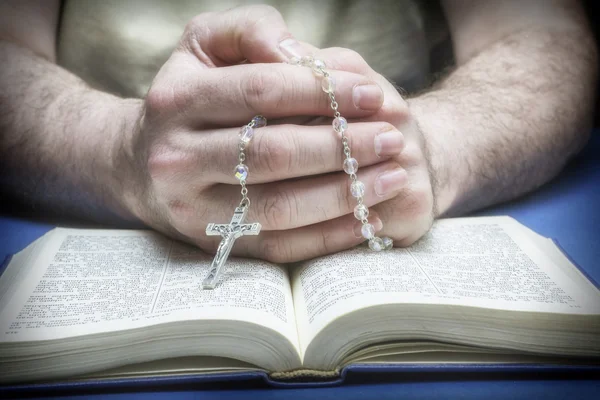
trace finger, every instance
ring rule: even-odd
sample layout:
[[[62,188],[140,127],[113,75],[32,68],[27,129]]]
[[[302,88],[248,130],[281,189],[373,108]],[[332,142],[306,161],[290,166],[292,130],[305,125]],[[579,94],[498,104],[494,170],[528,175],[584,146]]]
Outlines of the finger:
[[[383,120],[391,123],[397,126],[406,122],[409,115],[408,105],[399,92],[399,88],[387,79],[373,70],[363,58],[356,52],[352,50],[343,48],[329,48],[315,51],[314,57],[324,61],[328,70],[341,70],[360,74],[374,80],[384,92],[384,102],[380,106],[377,113],[360,119],[364,121],[379,121]],[[363,97],[363,103],[369,101],[368,93],[364,94],[364,88],[360,88],[353,93],[355,104],[361,104],[361,97]]]
[[[332,173],[320,176],[249,186],[248,191],[251,202],[248,220],[261,223],[264,230],[285,230],[313,224],[342,216],[354,212],[357,201],[350,192],[350,179],[346,173]],[[365,186],[363,201],[365,205],[370,206],[391,198],[400,193],[407,181],[406,171],[395,162],[390,161],[364,168],[359,171],[359,178]],[[227,221],[231,211],[240,200],[240,185],[217,185],[206,192],[203,199],[197,200],[203,204],[213,204],[215,222]]]
[[[360,74],[374,78],[379,76],[369,65],[359,53],[351,49],[338,47],[320,49],[306,42],[297,42],[293,39],[289,39],[288,42],[295,42],[292,46],[293,50],[289,52],[286,50],[282,51],[287,55],[287,61],[290,61],[293,57],[298,58],[309,55],[324,62],[328,70],[341,70]]]
[[[321,80],[314,76],[310,69],[284,64],[250,64],[209,70],[200,76],[194,76],[195,82],[191,83],[187,80],[174,82],[174,86],[156,87],[148,95],[147,100],[152,106],[152,101],[156,98],[160,101],[177,93],[179,98],[172,101],[178,113],[182,114],[192,123],[203,125],[226,125],[247,123],[254,115],[261,114],[270,119],[293,116],[318,115],[330,117],[333,113],[329,96],[321,89]],[[342,71],[336,71],[331,74],[336,80],[335,96],[341,113],[347,118],[361,118],[374,114],[383,103],[383,91],[374,81],[361,75]],[[353,93],[358,90],[364,95],[356,104]]]
[[[325,62],[327,70],[341,70],[355,73],[371,77],[375,79],[378,75],[368,64],[360,54],[353,50],[345,48],[336,47],[334,48],[316,49],[314,52],[314,57]]]
[[[381,234],[393,238],[396,246],[405,247],[410,245],[420,238],[423,234],[429,230],[434,219],[434,200],[427,170],[423,168],[411,168],[408,177],[408,181],[404,189],[394,198],[374,206],[372,209],[376,211],[383,220],[387,221]]]
[[[395,85],[384,77],[373,70],[363,58],[354,50],[343,48],[333,48],[319,49],[306,43],[302,43],[305,52],[324,62],[328,71],[346,71],[362,75],[375,81],[384,93],[384,100],[382,104],[377,103],[378,108],[377,112],[369,116],[360,119],[364,121],[379,121],[384,120],[396,125],[406,122],[409,114],[408,106],[406,102]],[[369,103],[373,97],[367,86],[361,86],[353,89],[353,103],[360,108],[369,108]]]
[[[204,67],[216,67],[237,64],[247,60],[254,63],[280,62],[288,59],[279,47],[280,42],[287,43],[295,42],[289,30],[280,13],[273,7],[266,5],[250,5],[252,6],[239,7],[220,12],[202,13],[192,19],[187,25],[176,51],[182,51],[199,59]]]
[[[310,126],[292,125],[275,125],[252,130],[254,137],[246,149],[246,159],[244,163],[249,171],[247,182],[251,184],[271,182],[338,171],[342,171],[345,158],[343,146],[338,134],[332,129],[331,125]],[[193,134],[188,134],[178,142],[190,153],[190,161],[195,164],[188,170],[199,171],[212,183],[238,184],[238,180],[234,175],[233,169],[238,159],[238,150],[239,138],[237,129],[222,129],[200,136]],[[367,123],[353,123],[346,133],[352,151],[351,156],[357,160],[358,166],[362,168],[384,161],[400,154],[404,146],[403,135],[390,124],[383,122],[371,122]],[[207,148],[218,149],[218,151],[206,152]],[[203,153],[203,158],[193,155]]]
[[[377,82],[380,87],[384,90],[395,90],[391,84],[379,74],[372,69],[362,56],[353,50],[340,47],[332,47],[324,49],[320,49],[308,43],[302,42],[293,46],[298,50],[288,57],[290,61],[294,54],[296,58],[300,58],[300,54],[305,55],[309,55],[324,62],[326,69],[330,71],[334,70],[341,71],[352,72],[356,74],[363,75]],[[356,107],[361,108],[369,107],[368,102],[373,96],[367,91],[368,87],[359,87],[353,91],[353,101]],[[382,105],[377,103],[378,108]]]
[[[360,54],[352,49],[336,47],[320,49],[306,42],[298,42],[291,38],[286,40],[281,44],[290,44],[289,48],[282,48],[283,52],[287,57],[287,61],[291,61],[292,58],[301,58],[309,55],[326,63],[326,69],[333,70],[342,70],[376,78],[378,75],[368,64]]]
[[[238,256],[247,256],[258,258],[277,263],[295,262],[341,251],[351,248],[365,241],[361,234],[362,223],[356,220],[353,215],[347,215],[342,217],[322,223],[284,231],[266,231],[255,237],[244,238],[236,243],[232,253]],[[369,218],[369,223],[373,225],[376,232],[382,229],[383,224],[374,212]],[[219,244],[215,244],[210,248],[215,248]]]

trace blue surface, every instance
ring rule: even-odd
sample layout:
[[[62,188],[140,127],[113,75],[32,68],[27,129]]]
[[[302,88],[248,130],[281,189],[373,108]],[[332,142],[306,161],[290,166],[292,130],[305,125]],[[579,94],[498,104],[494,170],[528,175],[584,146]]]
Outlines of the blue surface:
[[[101,398],[113,400],[143,400],[182,399],[190,400],[203,399],[236,399],[243,398],[278,399],[283,398],[291,400],[300,399],[353,399],[376,398],[380,400],[391,399],[442,399],[446,400],[450,398],[502,400],[513,399],[542,399],[546,400],[583,398],[595,399],[600,392],[600,383],[596,381],[579,381],[575,384],[562,381],[550,381],[491,380],[487,381],[433,382],[420,383],[407,382],[403,383],[359,385],[320,389],[287,389],[283,390],[271,389],[262,390],[254,389],[246,390],[192,391],[170,392],[153,392],[122,394],[102,394]],[[81,396],[64,396],[53,399],[77,400],[89,397]]]
[[[192,399],[217,398],[228,399],[254,397],[265,398],[362,398],[366,397],[416,399],[446,399],[451,398],[474,399],[533,399],[537,398],[552,399],[600,398],[600,378],[597,373],[541,375],[531,372],[521,374],[500,372],[495,374],[467,373],[407,374],[388,374],[385,378],[386,383],[375,383],[379,379],[376,375],[357,374],[349,379],[345,386],[304,389],[289,389],[255,388],[260,382],[249,383],[232,382],[224,387],[220,384],[207,386],[199,383],[176,386],[153,385],[133,393],[116,393],[124,388],[116,388],[104,393],[95,391],[93,396],[114,399],[164,399],[171,398]],[[544,236],[554,238],[571,258],[576,263],[596,282],[600,282],[600,147],[600,136],[597,131],[586,149],[557,179],[533,193],[517,201],[481,212],[477,215],[510,215]],[[5,216],[0,218],[0,255],[15,253],[52,228],[51,225],[20,218]],[[55,398],[75,399],[88,398],[89,394]]]

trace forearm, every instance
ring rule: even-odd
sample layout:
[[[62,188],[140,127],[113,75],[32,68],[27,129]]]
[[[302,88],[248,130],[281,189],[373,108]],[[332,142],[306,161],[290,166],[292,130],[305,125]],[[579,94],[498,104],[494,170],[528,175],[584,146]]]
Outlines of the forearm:
[[[140,102],[136,100],[125,100],[91,89],[71,73],[19,46],[5,41],[0,41],[0,85],[3,89],[0,98],[0,162],[2,167],[1,188],[4,196],[21,202],[28,208],[82,216],[93,220],[126,219],[131,218],[121,201],[119,193],[123,184],[114,163],[116,152],[124,150],[120,145],[134,128]]]
[[[594,99],[597,64],[594,44],[589,33],[585,29],[555,30],[548,28],[521,30],[494,43],[459,67],[431,91],[410,100],[409,104],[427,141],[438,215],[457,215],[514,198],[538,187],[557,174],[570,158],[582,148],[588,139]]]

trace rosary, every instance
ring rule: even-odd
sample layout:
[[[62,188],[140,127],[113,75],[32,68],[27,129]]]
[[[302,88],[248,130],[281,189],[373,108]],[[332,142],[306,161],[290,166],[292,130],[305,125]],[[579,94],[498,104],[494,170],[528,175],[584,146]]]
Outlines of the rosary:
[[[261,229],[261,223],[244,223],[250,204],[246,182],[249,170],[245,163],[245,150],[254,135],[254,129],[266,126],[267,119],[260,115],[254,117],[249,123],[241,128],[240,133],[238,164],[234,170],[234,175],[240,181],[242,198],[229,224],[221,224],[209,223],[206,229],[206,235],[220,235],[222,238],[203,284],[203,289],[214,289],[223,271],[225,263],[236,240],[245,235],[258,235]],[[394,246],[391,238],[387,237],[382,238],[375,236],[375,228],[368,222],[369,208],[362,202],[365,191],[365,185],[357,179],[358,164],[357,160],[351,157],[351,151],[346,133],[348,126],[346,119],[341,116],[335,96],[335,80],[326,69],[325,63],[310,56],[299,58],[291,58],[290,64],[311,68],[316,76],[322,77],[321,86],[323,91],[329,96],[331,109],[334,111],[333,128],[341,137],[344,156],[343,169],[349,176],[351,181],[350,192],[357,201],[357,205],[354,209],[354,215],[362,224],[361,231],[362,235],[368,242],[368,247],[374,251],[388,250]]]

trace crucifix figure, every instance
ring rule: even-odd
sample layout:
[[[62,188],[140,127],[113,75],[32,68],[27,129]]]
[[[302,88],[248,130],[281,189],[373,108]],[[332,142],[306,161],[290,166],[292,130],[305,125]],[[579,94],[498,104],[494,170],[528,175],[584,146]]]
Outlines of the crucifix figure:
[[[231,223],[229,224],[221,224],[209,223],[206,229],[206,234],[210,236],[221,235],[222,239],[218,247],[214,258],[210,267],[209,272],[203,282],[203,289],[214,289],[221,274],[225,263],[236,240],[242,236],[249,235],[258,235],[261,229],[261,223],[243,224],[247,214],[248,206],[236,207]]]

